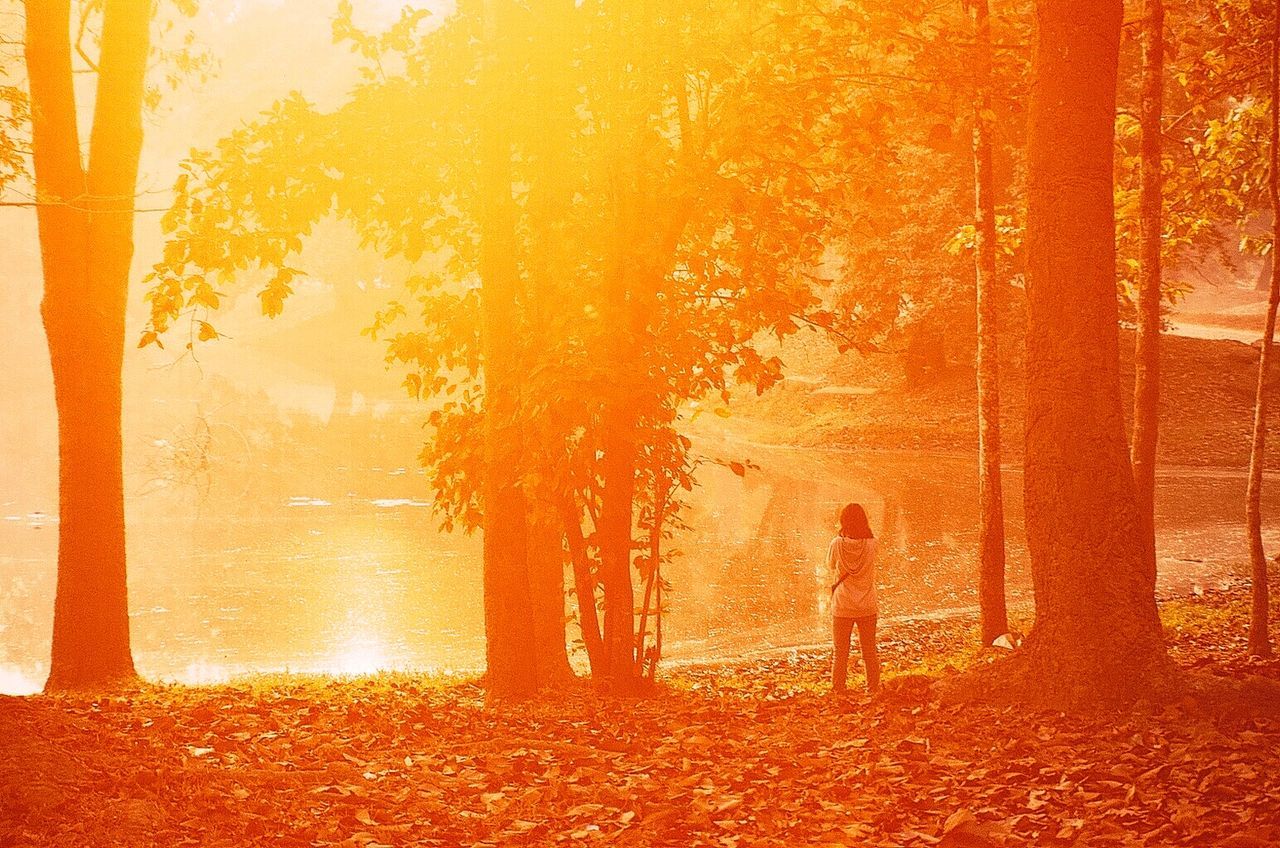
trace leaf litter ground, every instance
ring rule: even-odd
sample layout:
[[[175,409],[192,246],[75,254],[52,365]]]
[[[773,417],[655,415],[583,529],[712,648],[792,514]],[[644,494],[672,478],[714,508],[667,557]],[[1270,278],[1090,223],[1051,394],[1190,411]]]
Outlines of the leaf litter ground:
[[[1206,707],[1196,700],[1089,717],[1027,711],[1014,706],[944,704],[932,697],[926,676],[899,673],[880,698],[835,702],[825,694],[826,651],[796,650],[761,659],[673,669],[657,692],[642,698],[614,698],[578,686],[533,703],[486,708],[476,684],[393,674],[352,680],[265,678],[217,688],[149,687],[125,695],[0,698],[0,846],[497,846],[516,845],[725,846],[1231,846],[1245,848],[1280,845],[1280,721],[1263,710]],[[1247,660],[1243,650],[1244,597],[1227,593],[1177,602],[1164,610],[1171,647],[1178,662],[1234,680],[1253,674],[1280,680],[1280,663]],[[887,627],[883,640],[887,669],[939,672],[945,664],[985,661],[969,649],[973,622],[956,619]]]

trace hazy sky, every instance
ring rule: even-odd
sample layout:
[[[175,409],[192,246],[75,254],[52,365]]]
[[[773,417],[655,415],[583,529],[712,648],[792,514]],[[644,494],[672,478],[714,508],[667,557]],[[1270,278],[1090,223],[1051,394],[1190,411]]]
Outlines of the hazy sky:
[[[218,327],[233,338],[201,349],[198,362],[173,350],[128,348],[126,363],[127,462],[146,464],[148,445],[195,414],[218,381],[228,381],[265,408],[230,410],[225,415],[314,415],[326,419],[353,406],[408,405],[396,374],[386,372],[381,347],[358,335],[387,294],[373,285],[375,279],[394,273],[360,257],[353,245],[344,253],[344,230],[325,229],[328,249],[312,280],[300,281],[299,293],[281,318],[270,322],[259,314],[254,280],[229,281],[222,286],[232,302],[218,317]],[[187,23],[217,62],[210,80],[191,80],[166,95],[161,107],[148,117],[139,185],[144,209],[164,208],[181,159],[193,148],[206,147],[295,88],[319,104],[338,103],[356,79],[357,58],[344,46],[332,44],[331,26],[335,0],[204,0],[198,17]],[[0,369],[0,397],[24,399],[0,415],[0,503],[56,511],[56,474],[52,383],[39,312],[41,278],[33,210],[0,207],[0,338],[4,338],[5,367]],[[131,339],[146,316],[141,279],[158,256],[162,240],[157,211],[138,214],[130,307]],[[356,0],[357,20],[372,28],[395,20],[403,4],[395,0]],[[81,95],[82,122],[90,120],[92,81],[87,75]],[[358,382],[363,390],[358,400],[340,396],[341,386]],[[338,296],[358,286],[365,291],[360,297]]]

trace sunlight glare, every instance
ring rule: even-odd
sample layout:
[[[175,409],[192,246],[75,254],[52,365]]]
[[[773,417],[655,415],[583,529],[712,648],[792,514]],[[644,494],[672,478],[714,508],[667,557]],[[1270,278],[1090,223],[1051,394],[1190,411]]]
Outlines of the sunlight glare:
[[[33,695],[39,693],[42,688],[42,683],[34,676],[29,675],[21,668],[10,665],[0,665],[0,695],[17,696]],[[43,673],[44,669],[38,669]],[[40,679],[44,679],[42,674]]]
[[[372,674],[390,668],[390,662],[383,644],[373,637],[357,635],[352,636],[324,665],[324,670],[337,675],[354,676]]]

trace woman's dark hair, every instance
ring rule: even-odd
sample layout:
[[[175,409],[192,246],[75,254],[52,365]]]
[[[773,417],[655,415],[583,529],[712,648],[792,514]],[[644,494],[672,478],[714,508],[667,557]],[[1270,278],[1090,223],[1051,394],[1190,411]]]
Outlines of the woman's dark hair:
[[[862,539],[869,539],[874,537],[869,525],[865,511],[861,505],[854,503],[850,503],[843,508],[840,515],[840,535],[847,538]]]

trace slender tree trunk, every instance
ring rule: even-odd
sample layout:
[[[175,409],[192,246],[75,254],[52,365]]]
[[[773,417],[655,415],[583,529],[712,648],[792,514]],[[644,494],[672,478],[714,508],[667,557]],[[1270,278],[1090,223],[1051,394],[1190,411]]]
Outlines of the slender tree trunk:
[[[485,368],[483,573],[488,693],[492,697],[524,697],[534,692],[538,684],[536,656],[528,633],[532,591],[528,562],[527,504],[520,485],[524,456],[520,411],[521,353],[519,347],[521,317],[519,304],[520,276],[516,253],[516,213],[511,190],[510,96],[514,87],[505,59],[512,10],[510,0],[488,0],[485,7],[488,51],[484,66],[485,122],[481,130],[480,267],[482,308],[482,342]]]
[[[645,385],[644,345],[662,281],[673,269],[678,243],[695,205],[690,192],[672,192],[664,186],[684,187],[694,183],[655,181],[643,154],[655,129],[654,118],[664,111],[671,79],[638,92],[629,91],[630,79],[659,80],[649,45],[655,43],[659,22],[670,6],[653,0],[642,0],[633,11],[623,3],[612,3],[614,47],[608,82],[619,95],[614,105],[619,111],[602,120],[613,128],[619,157],[610,176],[615,203],[601,311],[602,324],[609,333],[606,358],[617,378],[604,389],[600,416],[603,482],[599,531],[601,558],[600,576],[604,591],[604,656],[613,685],[626,689],[635,684],[635,601],[632,577],[633,527],[641,412],[657,400],[654,387]],[[674,105],[681,127],[681,157],[686,168],[696,168],[695,150],[687,145],[690,125],[686,92],[678,86],[687,82],[681,74],[674,95]],[[631,14],[641,26],[633,31],[623,25]]]
[[[573,572],[580,628],[592,676],[603,679],[606,674],[607,664],[596,606],[595,590],[598,584],[598,577],[594,574],[576,506],[566,503],[561,507]]]
[[[39,206],[37,212],[45,286],[42,314],[49,345],[58,418],[60,505],[58,573],[50,673],[46,689],[89,688],[134,678],[129,639],[121,435],[122,375],[128,278],[133,251],[133,208],[142,138],[142,96],[150,33],[151,5],[147,0],[108,0],[104,6],[97,90],[87,169],[82,165],[71,62],[69,0],[45,0],[26,4],[26,58],[32,103],[33,151]]]
[[[1005,550],[1003,498],[1002,494],[999,371],[999,309],[996,257],[996,232],[990,96],[991,76],[991,41],[988,0],[974,0],[977,57],[976,70],[978,89],[974,105],[974,127],[977,344],[977,379],[979,438],[980,567],[979,594],[983,645],[989,645],[1008,630],[1005,590]]]
[[[1021,656],[1036,700],[1064,704],[1130,701],[1147,695],[1166,677],[1169,668],[1151,584],[1146,575],[1132,471],[1127,450],[1120,381],[1113,186],[1114,113],[1123,4],[1120,0],[1037,0],[1038,33],[1029,126],[1027,413],[1025,476],[1026,527],[1035,595],[1036,623]]]
[[[1154,512],[1159,403],[1162,268],[1161,263],[1163,185],[1162,170],[1163,46],[1164,0],[1144,0],[1141,101],[1140,113],[1141,133],[1140,253],[1135,364],[1134,410],[1131,452],[1141,537],[1143,543],[1146,575],[1154,588],[1156,578],[1156,558]]]
[[[1280,302],[1280,264],[1273,260],[1267,314],[1259,361],[1250,467],[1247,493],[1246,514],[1251,563],[1252,603],[1249,636],[1249,652],[1255,656],[1268,657],[1272,654],[1269,631],[1269,594],[1267,561],[1261,535],[1261,496],[1264,468],[1267,421],[1267,378],[1270,371],[1277,312]],[[1276,2],[1274,11],[1275,19],[1271,49],[1270,107],[1271,131],[1268,189],[1273,213],[1272,257],[1280,243],[1280,2]]]
[[[655,492],[652,521],[649,528],[648,549],[649,569],[644,581],[645,585],[636,634],[636,648],[635,653],[636,675],[643,678],[647,675],[651,680],[656,674],[657,653],[651,654],[653,660],[652,664],[646,664],[647,655],[646,646],[647,631],[651,614],[656,622],[657,614],[653,612],[653,603],[656,585],[661,583],[661,547],[662,531],[665,521],[670,488],[664,488]],[[665,479],[656,474],[653,477],[655,489],[665,485]]]

